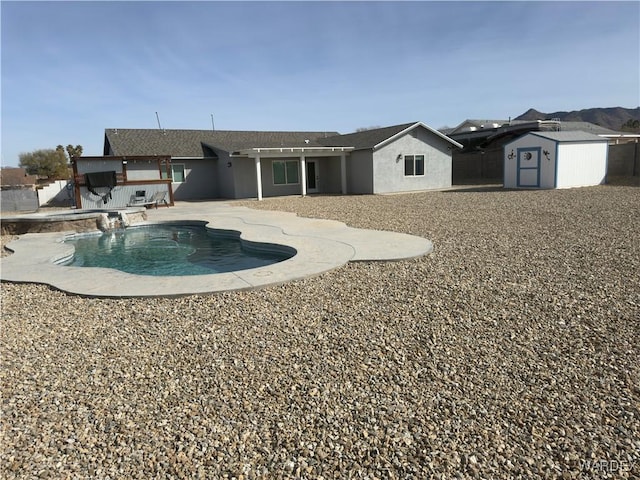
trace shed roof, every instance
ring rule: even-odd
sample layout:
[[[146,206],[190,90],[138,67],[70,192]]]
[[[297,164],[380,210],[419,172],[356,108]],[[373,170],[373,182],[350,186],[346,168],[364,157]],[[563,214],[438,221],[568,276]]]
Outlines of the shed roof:
[[[537,131],[533,132],[529,132],[529,134],[553,140],[559,142],[607,142],[607,139],[601,137],[584,131],[560,131],[556,132],[552,131]]]
[[[105,129],[105,149],[104,154],[109,154],[109,146],[113,155],[169,155],[173,157],[207,157],[216,156],[215,150],[233,152],[247,148],[258,147],[267,148],[284,147],[324,146],[317,141],[327,136],[337,135],[337,132],[297,132],[275,131],[173,130],[146,129]]]

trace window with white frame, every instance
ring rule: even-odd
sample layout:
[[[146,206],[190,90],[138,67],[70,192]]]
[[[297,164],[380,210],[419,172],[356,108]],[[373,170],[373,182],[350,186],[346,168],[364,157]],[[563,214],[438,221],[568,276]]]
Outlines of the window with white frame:
[[[288,161],[273,160],[272,165],[273,181],[274,185],[299,184],[299,164],[298,160],[286,160]]]
[[[171,164],[172,183],[183,183],[185,180],[185,168],[184,164]],[[168,179],[166,166],[162,163],[161,170],[161,179]]]
[[[424,176],[424,155],[404,155],[405,165],[405,176]]]

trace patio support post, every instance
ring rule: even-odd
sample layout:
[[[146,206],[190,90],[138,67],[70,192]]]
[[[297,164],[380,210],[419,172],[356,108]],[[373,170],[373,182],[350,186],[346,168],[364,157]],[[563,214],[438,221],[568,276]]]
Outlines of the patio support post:
[[[341,173],[341,185],[342,195],[347,194],[347,184],[346,161],[346,153],[342,151],[340,159]]]
[[[256,154],[255,161],[256,172],[257,190],[257,200],[260,201],[262,200],[262,186],[261,167],[260,156]]]
[[[301,184],[301,193],[303,197],[306,196],[307,192],[306,171],[306,159],[304,155],[301,155],[300,158],[301,176],[300,174]]]

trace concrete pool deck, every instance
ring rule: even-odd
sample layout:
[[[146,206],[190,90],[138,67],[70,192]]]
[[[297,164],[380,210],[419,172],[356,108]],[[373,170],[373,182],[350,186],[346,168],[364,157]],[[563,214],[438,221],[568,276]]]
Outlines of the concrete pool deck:
[[[64,237],[74,232],[26,233],[6,246],[15,253],[0,260],[0,277],[1,281],[40,283],[74,294],[95,297],[132,297],[177,296],[259,288],[314,276],[341,266],[350,261],[382,261],[407,259],[421,256],[432,252],[432,243],[424,238],[400,233],[352,228],[340,222],[299,217],[292,213],[273,211],[255,210],[222,202],[178,202],[174,207],[147,210],[147,221],[132,226],[166,222],[206,222],[209,228],[240,232],[240,238],[245,241],[285,245],[296,249],[297,253],[290,259],[264,267],[225,273],[189,276],[157,276],[135,275],[111,269],[63,266],[55,263],[71,256],[74,250],[71,245],[63,243]]]

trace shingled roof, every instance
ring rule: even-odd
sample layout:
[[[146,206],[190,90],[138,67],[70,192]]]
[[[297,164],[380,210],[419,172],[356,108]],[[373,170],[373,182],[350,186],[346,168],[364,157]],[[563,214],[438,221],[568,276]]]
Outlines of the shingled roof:
[[[38,175],[28,175],[23,167],[2,167],[0,170],[0,184],[4,186],[29,185],[33,185],[37,183]]]
[[[349,134],[339,135],[334,137],[320,138],[318,141],[326,146],[352,146],[355,150],[368,149],[372,149],[380,146],[394,137],[404,132],[420,126],[456,146],[462,148],[460,144],[438,131],[433,129],[421,122],[413,122],[404,124],[366,130]]]
[[[621,133],[595,124],[589,122],[575,121],[560,121],[560,127],[561,131],[581,131],[591,133],[595,135],[614,135]]]
[[[401,133],[420,126],[449,142],[461,148],[461,145],[437,131],[420,122],[413,122],[404,124],[366,130],[342,135],[337,132],[302,132],[268,131],[180,130],[141,129],[105,129],[104,155],[130,156],[139,155],[169,155],[173,157],[216,157],[216,150],[231,153],[246,149],[258,148],[299,147],[352,147],[357,150],[362,149],[373,149]]]
[[[339,135],[323,138],[319,140],[324,146],[347,146],[354,147],[356,150],[372,148],[387,139],[405,130],[415,124],[415,122],[404,124],[380,128],[370,129],[348,134]]]
[[[338,132],[296,132],[274,131],[174,130],[144,129],[105,129],[105,139],[104,154],[121,156],[132,155],[169,155],[173,157],[208,157],[215,156],[216,150],[232,153],[242,149],[255,148],[295,147],[325,146],[318,142],[321,138],[338,135]]]

